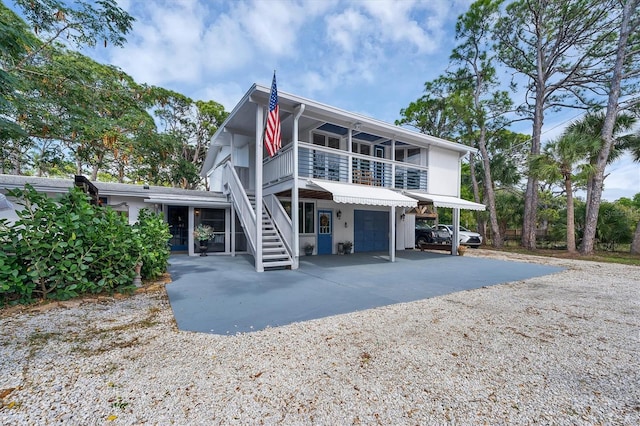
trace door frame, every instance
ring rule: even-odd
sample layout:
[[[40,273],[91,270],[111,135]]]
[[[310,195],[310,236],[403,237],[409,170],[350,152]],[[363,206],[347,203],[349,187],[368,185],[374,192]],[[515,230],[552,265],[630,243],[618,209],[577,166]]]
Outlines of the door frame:
[[[328,254],[333,254],[333,210],[329,209],[317,209],[317,255]],[[323,219],[325,218],[329,221],[323,224]]]

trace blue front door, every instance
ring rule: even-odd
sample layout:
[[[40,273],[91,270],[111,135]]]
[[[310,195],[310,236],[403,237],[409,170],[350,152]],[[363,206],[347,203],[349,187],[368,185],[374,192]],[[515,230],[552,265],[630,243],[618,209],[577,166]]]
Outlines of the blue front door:
[[[332,210],[318,210],[318,241],[317,254],[332,254]]]

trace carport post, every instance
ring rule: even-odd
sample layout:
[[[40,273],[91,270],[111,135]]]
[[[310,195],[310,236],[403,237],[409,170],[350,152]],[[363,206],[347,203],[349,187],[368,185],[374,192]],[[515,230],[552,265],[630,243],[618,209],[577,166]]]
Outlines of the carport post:
[[[389,230],[390,228],[389,243],[389,253],[391,262],[395,262],[395,246],[396,242],[395,239],[396,229],[395,206],[391,206],[390,209],[389,219],[390,223]]]
[[[452,234],[451,255],[458,255],[459,238],[460,216],[460,208],[453,208],[453,221],[452,228],[453,226]]]
[[[256,243],[255,252],[255,267],[257,272],[264,272],[264,267],[262,261],[262,203],[263,167],[263,147],[262,149],[264,127],[263,116],[263,106],[257,103],[256,108],[256,122],[255,171],[255,194],[256,232],[255,239]]]

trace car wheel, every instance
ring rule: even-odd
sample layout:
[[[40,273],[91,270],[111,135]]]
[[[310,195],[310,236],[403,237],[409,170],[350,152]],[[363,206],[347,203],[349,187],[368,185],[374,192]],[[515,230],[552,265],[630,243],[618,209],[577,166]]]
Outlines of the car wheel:
[[[416,244],[419,246],[428,243],[427,238],[423,236],[419,236],[416,242]]]

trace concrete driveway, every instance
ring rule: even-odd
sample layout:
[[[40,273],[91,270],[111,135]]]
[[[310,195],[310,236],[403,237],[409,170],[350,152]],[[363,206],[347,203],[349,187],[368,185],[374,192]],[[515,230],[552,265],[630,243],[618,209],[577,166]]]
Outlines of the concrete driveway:
[[[232,334],[255,331],[266,328],[399,303],[406,302],[554,273],[563,270],[559,267],[508,261],[416,251],[397,252],[396,262],[390,263],[385,253],[360,253],[343,256],[317,256],[301,257],[299,270],[283,270],[255,273],[252,257],[247,255],[194,257],[176,255],[171,257],[169,270],[173,281],[166,288],[178,327],[182,330],[219,334]]]

